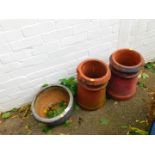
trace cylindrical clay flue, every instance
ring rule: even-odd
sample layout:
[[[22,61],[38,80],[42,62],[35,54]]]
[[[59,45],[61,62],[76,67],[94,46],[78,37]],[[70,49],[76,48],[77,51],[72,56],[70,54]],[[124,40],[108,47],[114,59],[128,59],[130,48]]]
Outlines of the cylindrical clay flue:
[[[111,55],[110,60],[110,67],[112,75],[107,88],[108,93],[113,99],[118,100],[125,100],[129,99],[136,94],[136,86],[139,72],[144,63],[144,60],[140,53],[137,52],[133,50],[127,49],[119,49]]]
[[[82,62],[81,62],[77,68],[78,89],[77,92],[77,100],[80,106],[85,109],[88,110],[95,110],[99,108],[104,105],[106,98],[106,87],[111,75],[109,67],[102,61],[101,60],[93,59],[89,59]]]

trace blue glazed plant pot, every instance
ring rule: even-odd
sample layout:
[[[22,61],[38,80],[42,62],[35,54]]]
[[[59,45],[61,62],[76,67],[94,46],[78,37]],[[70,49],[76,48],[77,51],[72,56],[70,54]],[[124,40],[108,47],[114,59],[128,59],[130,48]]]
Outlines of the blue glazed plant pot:
[[[35,97],[32,103],[31,109],[32,111],[32,113],[35,119],[43,123],[45,123],[49,125],[53,126],[61,124],[67,120],[70,116],[72,112],[73,108],[73,96],[70,90],[66,87],[62,85],[56,84],[47,87],[41,90]],[[67,105],[64,110],[63,112],[56,116],[51,118],[46,117],[45,111],[48,107],[52,105],[52,106],[61,101],[65,101],[65,102]]]
[[[149,135],[155,135],[155,119],[151,126],[149,133]]]

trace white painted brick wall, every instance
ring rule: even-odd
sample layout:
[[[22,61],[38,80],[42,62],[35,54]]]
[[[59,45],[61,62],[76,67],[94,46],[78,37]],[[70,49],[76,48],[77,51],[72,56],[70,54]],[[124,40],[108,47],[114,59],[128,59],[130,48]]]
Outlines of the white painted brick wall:
[[[23,49],[30,48],[32,48],[38,45],[38,46],[41,45],[42,45],[43,41],[42,42],[41,36],[34,36],[36,37],[32,37],[24,39],[17,41],[11,42],[10,44],[13,50],[16,51]]]
[[[59,79],[67,76],[76,75],[76,67],[81,61],[87,58],[93,57],[101,59],[107,62],[111,53],[118,48],[125,47],[133,48],[142,53],[147,61],[155,58],[155,20],[96,20],[92,19],[86,20],[81,19],[79,20],[54,20],[48,19],[46,20],[0,20],[0,111],[6,111],[16,107],[18,107],[32,101],[35,94],[39,91],[41,86],[45,83],[54,83]]]
[[[3,35],[7,42],[16,41],[17,40],[21,40],[23,37],[22,32],[19,30],[14,30],[12,31],[7,31],[3,33]]]
[[[46,22],[44,23],[32,25],[28,27],[22,29],[23,35],[26,37],[28,37],[36,35],[42,35],[40,34],[45,33],[51,31],[55,28],[55,26],[54,22]]]

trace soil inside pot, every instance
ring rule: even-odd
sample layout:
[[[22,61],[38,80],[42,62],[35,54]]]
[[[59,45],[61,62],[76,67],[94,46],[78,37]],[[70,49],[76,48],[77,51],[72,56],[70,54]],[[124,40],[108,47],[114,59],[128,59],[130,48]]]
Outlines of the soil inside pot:
[[[45,118],[49,116],[48,113],[51,112],[53,111],[51,110],[59,110],[59,112],[57,113],[63,112],[63,110],[61,109],[63,105],[63,108],[68,106],[69,100],[69,96],[68,92],[64,89],[60,87],[54,86],[56,87],[50,87],[46,89],[41,93],[37,96],[37,98],[35,102],[35,107],[36,111],[40,117],[44,117]],[[56,116],[58,114],[53,114]]]

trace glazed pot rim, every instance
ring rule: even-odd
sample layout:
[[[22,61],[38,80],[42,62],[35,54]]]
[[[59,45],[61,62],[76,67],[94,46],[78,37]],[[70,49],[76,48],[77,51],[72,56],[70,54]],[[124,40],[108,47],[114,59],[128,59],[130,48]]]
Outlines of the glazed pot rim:
[[[73,96],[71,92],[66,86],[59,84],[52,84],[40,90],[34,98],[31,105],[31,108],[33,116],[39,121],[45,123],[54,123],[60,120],[64,117],[69,113],[73,106]],[[67,106],[64,111],[65,112],[63,112],[59,115],[55,117],[51,118],[46,118],[39,116],[37,112],[36,113],[35,105],[37,97],[44,91],[47,89],[51,88],[52,87],[60,87],[64,89],[66,92],[67,90],[67,92],[69,96],[69,102]]]
[[[119,67],[121,68],[130,69],[137,68],[141,67],[144,63],[144,59],[140,53],[135,50],[128,48],[120,48],[122,49],[117,49],[117,50],[113,52],[110,58],[112,60],[112,64],[113,63]],[[123,65],[117,62],[115,58],[115,55],[120,52],[123,51],[121,52],[126,51],[130,51],[136,53],[138,56],[139,54],[140,60],[141,61],[137,64],[132,66]]]
[[[94,82],[98,84],[101,83],[105,83],[110,79],[111,73],[109,68],[108,65],[101,60],[100,59],[96,59],[90,58],[91,59],[87,59],[83,61],[78,65],[77,70],[77,71],[80,75],[80,77],[81,77],[87,81],[90,81],[88,82],[92,83]],[[86,63],[90,61],[95,61],[101,63],[106,69],[106,71],[105,75],[101,76],[103,77],[95,78],[91,78],[83,74],[82,69],[81,71],[81,67]]]

